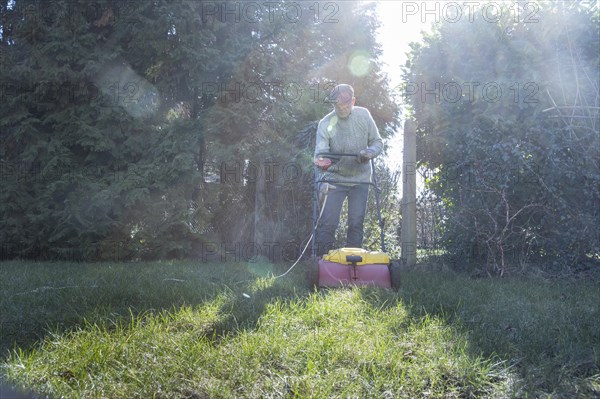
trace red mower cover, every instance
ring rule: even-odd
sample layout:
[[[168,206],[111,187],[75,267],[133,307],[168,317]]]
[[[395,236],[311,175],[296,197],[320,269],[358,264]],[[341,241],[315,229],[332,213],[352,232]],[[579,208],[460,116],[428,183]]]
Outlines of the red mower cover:
[[[319,260],[319,270],[318,285],[322,287],[337,287],[347,285],[375,286],[385,288],[391,288],[392,284],[389,267],[390,259],[388,255],[382,252],[373,252],[358,248],[342,248],[335,250],[329,251],[329,253]]]

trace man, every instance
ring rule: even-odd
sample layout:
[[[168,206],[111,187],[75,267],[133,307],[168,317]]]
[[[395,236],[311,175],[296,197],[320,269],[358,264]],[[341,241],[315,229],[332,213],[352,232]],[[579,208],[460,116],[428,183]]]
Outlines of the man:
[[[372,173],[370,160],[382,152],[383,144],[376,125],[370,113],[366,108],[355,106],[354,90],[349,84],[340,84],[334,88],[328,98],[334,105],[334,110],[325,116],[318,125],[314,158],[315,164],[321,171],[319,180],[331,181],[321,218],[316,232],[317,255],[323,255],[333,248],[335,233],[338,228],[341,210],[344,200],[348,197],[348,223],[346,247],[362,248],[365,213]],[[326,154],[356,154],[356,157],[343,156],[335,164]]]

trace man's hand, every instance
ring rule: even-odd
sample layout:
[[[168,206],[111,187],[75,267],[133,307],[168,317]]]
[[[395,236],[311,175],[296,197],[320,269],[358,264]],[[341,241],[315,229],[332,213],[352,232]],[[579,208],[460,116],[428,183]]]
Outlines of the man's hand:
[[[328,171],[327,170],[332,164],[332,159],[320,157],[316,159],[315,160],[314,164],[319,168],[324,171]]]
[[[366,148],[368,149],[365,149],[361,150],[357,156],[357,161],[361,163],[367,162],[372,159],[375,158],[375,153],[373,150]]]

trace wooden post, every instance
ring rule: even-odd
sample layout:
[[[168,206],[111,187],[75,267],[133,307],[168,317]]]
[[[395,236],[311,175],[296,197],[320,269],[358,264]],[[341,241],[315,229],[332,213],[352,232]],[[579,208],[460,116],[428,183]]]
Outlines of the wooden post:
[[[416,263],[417,234],[416,227],[416,132],[415,123],[410,120],[406,120],[404,126],[404,140],[402,173],[403,179],[402,193],[403,193],[401,209],[402,214],[401,233],[401,258],[404,266],[414,267]]]

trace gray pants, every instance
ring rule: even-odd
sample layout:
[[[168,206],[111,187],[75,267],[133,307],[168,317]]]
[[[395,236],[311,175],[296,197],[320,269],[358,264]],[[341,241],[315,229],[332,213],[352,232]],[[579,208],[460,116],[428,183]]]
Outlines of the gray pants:
[[[361,248],[362,246],[364,231],[364,222],[369,190],[369,184],[357,184],[352,186],[336,185],[336,189],[330,189],[320,221],[317,227],[316,240],[317,256],[325,254],[333,247],[335,240],[335,234],[339,224],[341,210],[345,199],[348,198],[348,222],[346,247],[352,247]]]

